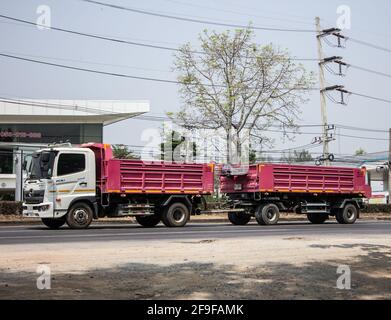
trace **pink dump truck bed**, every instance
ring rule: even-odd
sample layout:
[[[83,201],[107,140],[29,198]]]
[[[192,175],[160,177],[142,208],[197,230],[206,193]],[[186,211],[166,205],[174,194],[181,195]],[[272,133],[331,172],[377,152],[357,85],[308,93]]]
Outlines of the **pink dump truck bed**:
[[[234,176],[220,176],[221,193],[265,192],[274,192],[321,193],[356,194],[360,196],[370,197],[371,193],[371,189],[366,183],[365,175],[366,177],[365,169],[337,167],[290,165],[274,164],[258,164],[250,166],[247,174]]]
[[[105,185],[107,193],[156,193],[179,194],[209,194],[213,192],[213,165],[203,164],[180,164],[160,162],[146,163],[139,160],[122,160],[112,159],[107,162],[107,169],[108,173]]]
[[[148,162],[137,160],[114,159],[112,153],[111,147],[106,144],[86,144],[82,146],[89,148],[94,151],[96,160],[96,166],[97,184],[100,188],[102,193],[122,193],[145,194],[211,194],[214,190],[214,164],[180,164],[160,161]]]

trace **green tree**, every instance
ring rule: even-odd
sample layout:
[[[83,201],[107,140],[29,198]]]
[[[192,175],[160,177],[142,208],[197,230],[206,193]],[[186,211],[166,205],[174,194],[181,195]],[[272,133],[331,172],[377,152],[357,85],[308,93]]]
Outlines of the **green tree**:
[[[296,163],[303,162],[307,162],[312,161],[314,160],[312,156],[309,151],[302,149],[304,150],[298,151],[294,150],[293,154],[289,152],[290,153],[286,154],[284,153],[280,160],[280,161],[289,163],[293,163],[298,162]]]
[[[313,84],[313,74],[307,72],[301,64],[294,63],[288,52],[275,47],[272,44],[261,46],[254,42],[254,32],[250,29],[239,29],[232,34],[228,31],[220,33],[204,31],[199,37],[202,54],[193,50],[189,44],[184,45],[176,56],[174,68],[179,74],[180,92],[183,103],[180,111],[170,116],[186,128],[223,129],[227,140],[227,161],[232,157],[228,143],[233,136],[238,150],[243,138],[242,134],[245,130],[263,137],[261,141],[266,142],[270,139],[263,133],[273,125],[278,125],[285,136],[287,129],[296,129],[296,122],[300,111],[298,106],[307,101],[303,94]]]
[[[179,159],[175,159],[174,152],[187,151],[187,149],[190,149],[193,157],[196,157],[197,153],[197,147],[195,142],[191,142],[187,142],[185,137],[178,132],[174,130],[169,131],[164,133],[163,129],[163,141],[160,145],[161,155],[162,160],[174,161]],[[169,155],[166,154],[168,151]]]
[[[137,155],[133,153],[133,151],[129,149],[126,145],[120,144],[116,144],[118,145],[112,145],[113,152],[113,156],[118,159],[140,159],[140,156]]]
[[[366,151],[362,148],[360,148],[356,150],[355,153],[356,156],[362,156],[366,154]]]

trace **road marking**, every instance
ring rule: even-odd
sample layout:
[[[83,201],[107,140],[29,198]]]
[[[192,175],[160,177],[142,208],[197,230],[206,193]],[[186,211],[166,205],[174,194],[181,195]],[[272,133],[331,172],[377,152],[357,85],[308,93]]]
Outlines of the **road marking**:
[[[223,234],[243,234],[243,238],[250,234],[257,234],[261,235],[267,233],[274,233],[287,232],[287,234],[292,233],[298,233],[298,230],[294,228],[286,229],[281,228],[271,229],[266,229],[262,228],[258,229],[246,229],[244,228],[240,230],[202,230],[186,231],[164,232],[148,232],[126,233],[106,233],[84,234],[65,234],[41,235],[19,236],[9,236],[1,237],[0,235],[0,240],[15,239],[28,239],[51,238],[55,238],[60,240],[62,238],[86,238],[109,237],[135,237],[150,236],[159,235],[163,236],[190,235],[196,235],[213,234],[216,236]],[[314,233],[310,235],[315,235],[329,231],[336,232],[340,231],[341,233],[348,234],[353,234],[350,229],[349,231],[344,228],[331,229],[327,228],[328,229],[320,229],[314,230]],[[306,233],[305,235],[307,236],[310,234]]]
[[[132,236],[159,235],[168,235],[191,234],[203,234],[207,233],[222,234],[220,233],[227,234],[243,233],[245,230],[229,230],[225,231],[209,230],[211,231],[203,230],[198,231],[192,231],[170,232],[157,232],[123,233],[112,233],[90,234],[73,234],[61,235],[57,234],[55,235],[17,236],[10,236],[0,237],[0,239],[21,239],[44,238],[84,238],[99,237]],[[266,230],[262,229],[256,230],[247,230],[246,233],[268,233],[284,231],[289,231],[293,229],[280,229]]]

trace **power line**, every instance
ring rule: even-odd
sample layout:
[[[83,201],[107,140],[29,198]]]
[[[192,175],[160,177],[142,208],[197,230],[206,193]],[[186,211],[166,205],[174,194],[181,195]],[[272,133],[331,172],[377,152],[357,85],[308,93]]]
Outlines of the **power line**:
[[[369,128],[357,127],[344,125],[338,124],[336,124],[336,127],[343,129],[355,131],[365,131],[374,132],[389,133],[389,130],[373,129]]]
[[[93,34],[84,32],[78,31],[62,28],[51,26],[49,30],[53,30],[70,34],[96,39],[118,43],[135,46],[145,47],[150,48],[170,51],[175,52],[181,52],[181,49],[172,47],[142,43],[138,42],[121,39],[100,35]],[[30,21],[12,17],[0,14],[0,18],[6,19],[26,24],[36,27],[36,26],[45,27],[47,26]],[[290,58],[290,60],[295,61],[319,61],[315,58],[300,58],[294,57],[296,58]],[[203,55],[205,52],[194,50],[190,50],[191,53]]]
[[[239,28],[268,31],[289,32],[314,33],[316,32],[315,30],[303,29],[291,29],[277,28],[254,26],[248,25],[232,24],[208,20],[204,20],[192,18],[188,18],[177,16],[160,13],[144,10],[111,4],[106,3],[97,1],[89,0],[79,0],[84,2],[97,5],[132,12],[152,16],[180,21],[183,21],[196,23],[228,27]]]
[[[230,10],[219,8],[207,6],[191,3],[181,1],[173,0],[164,0],[164,1],[173,3],[181,5],[193,7],[206,9],[220,12],[224,12],[242,16],[250,17],[248,16],[255,17],[265,19],[274,20],[278,21],[291,22],[306,25],[313,25],[313,23],[295,20],[283,18],[276,18],[268,16],[255,15],[252,13],[246,13],[238,11],[231,9]]]
[[[0,96],[0,102],[1,102],[19,105],[42,107],[57,109],[63,109],[75,111],[80,111],[96,113],[105,114],[112,114],[109,112],[104,110],[92,108],[85,107],[77,105],[73,105],[54,103],[49,103],[30,101],[23,100],[3,97]],[[155,121],[159,122],[164,121],[171,120],[169,117],[157,116],[140,115],[133,118],[135,120]],[[389,139],[385,138],[369,137],[350,135],[335,133],[334,136],[338,136],[368,140],[389,141]],[[367,129],[365,128],[344,126],[340,125],[336,125],[336,127],[347,130],[369,131],[380,132],[389,132],[386,130]],[[317,132],[300,132],[288,131],[284,133],[298,135],[308,135],[321,134]],[[279,130],[265,129],[263,131],[267,132],[282,133],[283,131]],[[299,127],[308,127],[309,125],[298,126]],[[319,127],[322,125],[310,125]],[[289,148],[284,150],[290,150]],[[276,126],[270,126],[273,127],[278,127]]]
[[[104,71],[97,70],[78,67],[61,64],[47,62],[45,61],[20,57],[13,55],[11,55],[0,53],[0,56],[13,59],[29,62],[46,65],[50,66],[74,70],[78,71],[82,71],[92,73],[118,77],[135,79],[138,80],[142,80],[159,82],[177,84],[181,84],[181,82],[173,80],[166,79],[162,79],[146,77],[136,76],[119,73],[108,72]]]
[[[98,39],[108,41],[125,44],[136,46],[147,47],[157,49],[172,51],[180,51],[180,49],[171,47],[155,45],[148,44],[142,43],[121,39],[103,36],[72,30],[51,26],[50,29],[53,30],[67,33],[86,37]],[[35,26],[48,27],[43,25],[30,21],[12,17],[0,14],[0,18],[11,20],[30,25]],[[199,53],[201,52],[195,51],[192,53]]]
[[[373,48],[379,50],[384,51],[390,53],[391,53],[391,49],[379,46],[379,45],[374,44],[364,41],[348,37],[346,37],[346,39],[359,44]]]
[[[82,60],[65,58],[56,57],[48,56],[37,55],[7,51],[6,50],[5,54],[15,55],[29,57],[34,58],[58,60],[59,61],[64,61],[80,63],[87,64],[103,66],[107,66],[121,68],[126,68],[138,70],[151,71],[164,73],[168,73],[172,74],[172,71],[159,69],[147,68],[135,66],[108,63],[93,61]]]
[[[76,111],[87,112],[103,114],[113,114],[109,112],[99,109],[92,108],[75,105],[70,105],[54,103],[47,103],[31,101],[26,101],[15,99],[10,98],[0,97],[0,102],[8,103],[18,105],[32,106],[48,108],[57,109],[62,109]]]
[[[174,80],[154,78],[150,77],[137,76],[119,73],[109,72],[72,66],[68,65],[53,63],[45,61],[33,59],[25,58],[18,56],[1,53],[0,52],[0,56],[13,59],[29,62],[45,65],[73,70],[80,71],[109,76],[113,76],[117,77],[134,79],[139,80],[151,81],[164,83],[179,84],[183,84],[183,82]],[[287,90],[293,90],[304,91],[319,90],[316,88],[309,88],[293,87],[291,88],[276,88],[274,89]],[[225,88],[227,86],[223,85],[201,84],[208,87],[221,87]],[[192,82],[187,84],[192,85]]]
[[[368,95],[364,94],[357,93],[353,92],[348,92],[349,94],[365,98],[378,101],[387,103],[391,103],[391,100],[381,98]]]
[[[370,140],[383,141],[389,141],[389,139],[385,138],[368,137],[358,136],[351,135],[339,134],[334,134],[337,136],[343,137],[354,138],[366,140]]]
[[[382,76],[388,77],[391,78],[391,74],[389,74],[374,70],[371,69],[358,66],[349,64],[348,67],[349,67],[363,71],[375,74]]]

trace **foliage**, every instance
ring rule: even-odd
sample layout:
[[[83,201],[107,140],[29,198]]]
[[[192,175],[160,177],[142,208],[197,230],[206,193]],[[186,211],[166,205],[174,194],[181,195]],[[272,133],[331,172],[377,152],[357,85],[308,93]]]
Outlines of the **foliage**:
[[[265,131],[273,125],[279,126],[284,136],[288,136],[286,129],[297,130],[295,123],[300,112],[299,106],[307,100],[303,96],[303,92],[312,86],[313,74],[307,72],[301,64],[294,63],[288,52],[275,47],[271,44],[261,46],[253,42],[254,34],[251,29],[239,29],[232,34],[228,31],[220,33],[204,31],[199,37],[202,54],[193,50],[189,44],[184,45],[176,56],[174,70],[179,73],[180,91],[183,106],[179,112],[171,116],[175,121],[186,128],[223,129],[227,140],[234,141],[238,148],[241,144],[246,130],[260,138],[257,143],[271,143],[269,137],[265,135]],[[230,160],[230,148],[227,148],[227,160]]]
[[[290,152],[288,155],[283,155],[280,160],[283,162],[291,163],[298,162],[307,162],[312,161],[314,160],[312,156],[309,151],[306,150],[298,151],[295,150],[292,155]]]
[[[127,146],[120,144],[118,145],[112,145],[113,150],[113,154],[115,158],[120,159],[140,159],[140,156],[134,154]]]
[[[194,158],[197,154],[197,147],[195,142],[188,142],[185,137],[178,132],[174,130],[169,131],[164,133],[163,141],[160,145],[161,155],[162,160],[172,161],[177,160],[174,153],[178,153],[178,156],[183,156],[182,152],[188,154],[188,149]],[[168,151],[169,155],[166,154]]]
[[[21,214],[22,212],[22,202],[8,201],[0,201],[0,214],[3,215],[8,215]]]
[[[356,150],[355,155],[358,156],[362,156],[366,154],[366,151],[362,148],[360,148]]]

